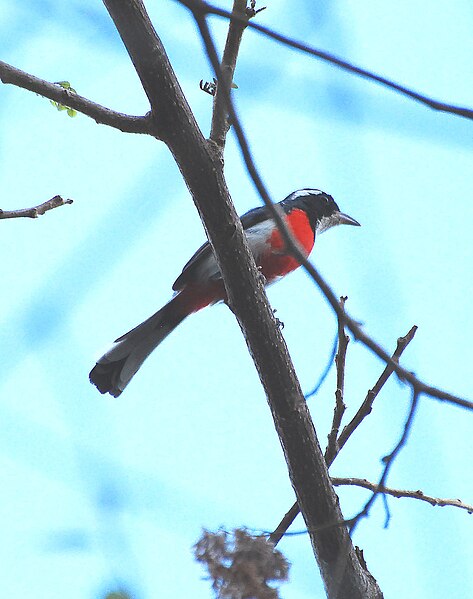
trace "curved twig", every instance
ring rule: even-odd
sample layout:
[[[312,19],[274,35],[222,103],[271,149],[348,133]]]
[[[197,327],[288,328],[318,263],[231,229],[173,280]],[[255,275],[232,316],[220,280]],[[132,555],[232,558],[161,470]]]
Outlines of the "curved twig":
[[[254,22],[249,22],[247,25],[265,36],[287,46],[313,56],[363,78],[375,82],[438,111],[452,114],[473,120],[473,109],[445,103],[430,97],[358,66],[352,64],[327,52],[320,50],[270,29]],[[230,19],[234,21],[244,22],[243,18],[212,5],[202,0],[177,0],[182,4],[188,7],[193,12],[198,11],[204,14],[211,14]]]
[[[228,106],[228,110],[247,170],[263,202],[270,209],[272,216],[280,231],[287,248],[308,273],[318,286],[338,317],[343,320],[356,339],[360,341],[380,358],[392,367],[394,372],[403,380],[409,383],[413,390],[419,393],[466,408],[473,411],[473,402],[459,397],[425,383],[420,380],[411,372],[402,367],[391,358],[383,348],[364,332],[359,322],[349,316],[341,307],[333,291],[314,266],[304,255],[297,241],[289,230],[278,206],[273,203],[258,171],[251,153],[245,133],[236,112],[231,96],[223,85],[223,88]],[[222,80],[222,74],[215,46],[205,18],[205,8],[202,12],[203,3],[199,0],[182,0],[192,11],[204,43],[207,54],[218,80]]]
[[[304,396],[306,400],[317,394],[322,385],[325,381],[334,364],[336,354],[338,345],[338,326],[337,329],[337,334],[335,335],[332,347],[329,358],[325,367],[313,389],[306,394]]]
[[[350,437],[368,414],[370,413],[374,400],[393,372],[392,365],[386,365],[385,369],[372,389],[368,394],[360,408],[347,426],[345,426],[337,441],[336,452],[331,461],[327,461],[327,467],[329,467]],[[283,517],[278,525],[271,534],[270,539],[275,545],[279,542],[300,512],[297,500],[286,513]],[[406,336],[398,338],[397,346],[392,356],[392,361],[398,361],[403,352],[414,337],[417,327],[413,326]]]
[[[362,510],[352,519],[349,528],[351,536],[359,522],[364,518],[368,516],[369,512],[377,497],[383,490],[390,470],[397,456],[406,443],[412,427],[413,420],[417,410],[419,399],[419,393],[413,388],[410,408],[399,440],[392,451],[383,458],[384,466],[382,474],[378,483],[377,488],[373,493],[370,498],[365,504]]]

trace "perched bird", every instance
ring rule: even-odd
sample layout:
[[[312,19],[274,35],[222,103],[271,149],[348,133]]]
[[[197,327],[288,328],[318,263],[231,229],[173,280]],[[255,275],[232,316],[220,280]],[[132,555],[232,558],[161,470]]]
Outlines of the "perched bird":
[[[226,298],[222,276],[210,245],[207,241],[187,263],[173,285],[175,295],[168,303],[148,319],[117,339],[112,346],[99,360],[90,373],[90,380],[101,393],[109,393],[115,397],[119,396],[150,354],[187,316]],[[341,212],[331,196],[317,189],[302,189],[292,193],[279,203],[289,228],[308,257],[313,247],[315,236],[336,225],[343,224],[360,226],[356,220]],[[282,237],[271,216],[267,207],[258,207],[242,215],[241,220],[250,248],[267,284],[271,283],[298,268],[300,264],[286,249]]]

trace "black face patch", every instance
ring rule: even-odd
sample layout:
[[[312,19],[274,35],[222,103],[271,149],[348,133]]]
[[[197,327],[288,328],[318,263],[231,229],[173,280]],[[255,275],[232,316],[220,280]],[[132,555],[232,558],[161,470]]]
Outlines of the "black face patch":
[[[340,210],[334,200],[333,197],[320,190],[307,188],[296,191],[291,194],[280,203],[286,213],[296,208],[299,208],[307,212],[311,226],[316,231],[317,225],[322,219],[328,219]]]

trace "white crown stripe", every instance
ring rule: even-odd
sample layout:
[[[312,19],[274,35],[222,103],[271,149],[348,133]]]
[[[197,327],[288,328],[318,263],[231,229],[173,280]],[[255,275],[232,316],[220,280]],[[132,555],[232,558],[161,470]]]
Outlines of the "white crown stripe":
[[[289,200],[294,200],[300,197],[303,197],[313,195],[324,195],[323,191],[317,189],[305,188],[306,189],[302,189],[295,191],[289,195],[286,199]]]

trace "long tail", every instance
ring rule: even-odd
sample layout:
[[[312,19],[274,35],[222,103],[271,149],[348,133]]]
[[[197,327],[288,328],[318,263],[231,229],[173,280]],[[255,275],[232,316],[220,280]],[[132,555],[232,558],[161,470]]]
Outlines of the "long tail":
[[[136,327],[116,340],[110,350],[101,357],[89,374],[90,381],[95,385],[102,394],[109,393],[115,397],[119,396],[150,354],[193,310],[186,310],[179,294],[152,316]]]

